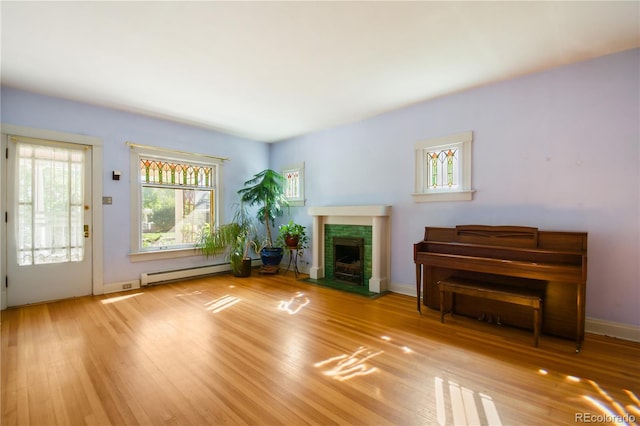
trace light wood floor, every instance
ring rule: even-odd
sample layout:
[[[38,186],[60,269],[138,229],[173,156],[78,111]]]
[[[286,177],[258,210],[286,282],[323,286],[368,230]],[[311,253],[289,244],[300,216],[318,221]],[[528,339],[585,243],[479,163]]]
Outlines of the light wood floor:
[[[482,424],[499,425],[575,424],[576,420],[606,420],[603,415],[635,416],[640,422],[640,344],[588,334],[581,354],[575,354],[573,342],[542,335],[540,349],[531,347],[531,333],[462,318],[449,319],[441,325],[438,312],[427,309],[421,318],[415,310],[415,298],[396,294],[370,299],[296,281],[291,273],[287,276],[259,276],[243,279],[225,275],[152,287],[137,291],[63,301],[2,311],[1,333],[1,419],[3,425],[252,424],[258,425],[341,424],[380,425]]]

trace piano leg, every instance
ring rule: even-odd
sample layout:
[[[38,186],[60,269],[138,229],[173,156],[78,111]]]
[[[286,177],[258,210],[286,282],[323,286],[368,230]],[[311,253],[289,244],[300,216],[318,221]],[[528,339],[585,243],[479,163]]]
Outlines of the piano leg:
[[[417,310],[422,316],[421,307],[421,284],[422,278],[421,269],[421,265],[420,263],[416,263],[416,284],[417,306]]]
[[[581,349],[581,344],[584,337],[584,333],[585,303],[585,299],[586,287],[585,283],[581,282],[578,286],[577,291],[577,313],[576,336],[576,353],[579,353]]]

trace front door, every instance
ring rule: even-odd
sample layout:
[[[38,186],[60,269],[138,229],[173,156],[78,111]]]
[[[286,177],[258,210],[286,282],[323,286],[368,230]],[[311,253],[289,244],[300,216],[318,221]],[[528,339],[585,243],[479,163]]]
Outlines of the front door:
[[[8,136],[7,181],[7,306],[16,306],[92,294],[91,181],[91,146],[15,136]]]

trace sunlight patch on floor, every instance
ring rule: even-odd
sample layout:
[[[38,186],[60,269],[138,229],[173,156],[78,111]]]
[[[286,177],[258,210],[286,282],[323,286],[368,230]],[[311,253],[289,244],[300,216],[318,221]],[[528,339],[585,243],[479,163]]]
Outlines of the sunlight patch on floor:
[[[234,305],[242,300],[233,296],[225,295],[225,296],[211,301],[204,304],[206,306],[206,310],[211,311],[214,313],[217,313]]]
[[[137,293],[120,296],[113,297],[105,299],[104,299],[100,302],[103,304],[108,304],[117,302],[135,297],[145,294],[141,292]]]
[[[278,306],[279,310],[289,313],[291,315],[298,313],[301,309],[310,303],[309,297],[304,296],[303,292],[297,292],[297,294],[287,301],[281,301]]]
[[[575,422],[586,423],[610,423],[622,425],[637,425],[640,418],[640,401],[636,395],[632,391],[625,389],[621,390],[629,397],[630,403],[625,405],[621,402],[616,400],[612,395],[603,388],[597,382],[571,375],[564,375],[560,373],[551,373],[545,369],[539,369],[538,373],[545,376],[552,377],[563,378],[568,381],[584,387],[578,392],[582,394],[582,399],[588,402],[588,404],[594,408],[597,414],[585,411],[576,411],[575,416]]]
[[[385,341],[400,349],[400,350],[406,354],[414,353],[412,349],[405,345],[405,346],[398,345],[392,342],[392,338],[388,336],[384,335],[380,337],[380,338]]]
[[[197,290],[187,293],[181,293],[176,295],[176,297],[181,297],[197,295],[202,294],[203,292],[199,290]]]
[[[473,425],[488,424],[494,426],[498,426],[502,425],[499,415],[492,398],[488,395],[484,393],[478,393],[477,397],[474,391],[455,382],[450,380],[447,381],[445,387],[445,380],[439,377],[435,377],[434,382],[436,401],[436,412],[437,420],[439,425],[453,424],[458,425]],[[452,421],[447,422],[447,401],[450,407],[453,418]],[[481,408],[475,403],[478,397],[481,403]],[[481,419],[481,415],[484,415],[484,419]]]
[[[635,419],[640,419],[640,400],[637,395],[631,391],[626,389],[624,389],[625,394],[627,395],[632,402],[632,404],[629,404],[625,406],[626,409],[628,413],[632,414],[637,418]]]
[[[334,364],[334,366],[322,373],[340,381],[344,381],[359,376],[367,375],[377,371],[377,367],[371,367],[366,362],[385,351],[380,351],[374,352],[364,347],[360,347],[350,355],[344,354],[334,357],[328,359],[314,364],[315,367],[319,368],[327,365]]]

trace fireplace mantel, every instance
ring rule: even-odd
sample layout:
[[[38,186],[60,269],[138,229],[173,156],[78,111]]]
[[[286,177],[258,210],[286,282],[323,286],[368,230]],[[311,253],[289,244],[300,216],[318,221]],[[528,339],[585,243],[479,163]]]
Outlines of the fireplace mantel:
[[[324,253],[324,238],[325,232],[324,225],[329,224],[372,226],[372,275],[368,283],[369,291],[377,293],[386,292],[390,278],[390,270],[391,260],[390,256],[391,206],[381,205],[367,205],[365,206],[331,206],[311,207],[307,210],[313,218],[313,254],[312,265],[310,269],[310,277],[314,279],[321,279],[325,277]]]

